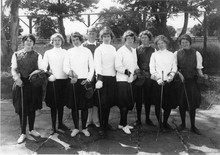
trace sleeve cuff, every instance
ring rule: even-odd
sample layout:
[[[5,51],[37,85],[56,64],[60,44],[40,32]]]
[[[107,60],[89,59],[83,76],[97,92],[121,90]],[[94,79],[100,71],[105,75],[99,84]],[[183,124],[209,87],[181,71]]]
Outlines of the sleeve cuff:
[[[103,81],[103,77],[99,74],[97,76],[97,81],[100,80],[98,81]]]

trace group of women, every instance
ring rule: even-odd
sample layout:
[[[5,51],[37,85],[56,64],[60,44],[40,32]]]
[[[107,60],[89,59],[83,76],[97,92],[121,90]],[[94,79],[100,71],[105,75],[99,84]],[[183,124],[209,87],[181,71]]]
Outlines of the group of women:
[[[71,109],[73,122],[75,128],[71,130],[71,136],[74,137],[80,132],[79,124],[80,118],[82,122],[82,128],[81,132],[86,136],[91,136],[87,126],[94,124],[97,127],[99,127],[98,131],[101,136],[105,136],[112,128],[108,121],[111,108],[114,106],[118,106],[120,110],[120,121],[118,127],[127,134],[131,134],[131,130],[135,127],[127,123],[127,119],[128,111],[133,109],[135,102],[137,111],[137,119],[134,125],[137,126],[142,124],[141,118],[142,104],[145,104],[146,124],[148,125],[155,126],[149,117],[151,105],[155,105],[155,113],[158,120],[160,129],[172,130],[172,128],[168,123],[168,119],[173,108],[179,107],[182,123],[178,129],[183,131],[186,127],[185,120],[185,113],[189,110],[191,123],[191,131],[197,134],[201,133],[195,126],[195,113],[200,104],[200,93],[196,80],[198,76],[205,78],[208,76],[202,73],[202,59],[201,54],[191,48],[191,39],[189,35],[184,35],[179,39],[181,49],[174,53],[168,50],[169,40],[163,35],[157,36],[154,41],[155,48],[149,44],[154,39],[150,31],[146,30],[141,32],[139,36],[141,44],[135,49],[133,46],[136,39],[135,33],[128,29],[122,36],[124,44],[117,50],[111,43],[114,36],[110,28],[105,27],[99,32],[101,44],[96,41],[96,37],[98,33],[96,27],[90,27],[87,32],[88,40],[83,43],[83,36],[78,32],[72,33],[69,40],[73,47],[67,50],[62,48],[64,40],[61,34],[56,33],[51,36],[51,43],[53,48],[45,52],[43,57],[33,49],[36,40],[32,34],[25,36],[22,40],[24,45],[23,49],[13,54],[11,68],[13,78],[15,81],[13,88],[13,102],[16,112],[20,116],[21,134],[17,142],[22,143],[26,137],[26,132],[27,118],[29,125],[29,134],[33,136],[41,136],[34,128],[35,111],[42,108],[42,86],[36,86],[29,80],[33,75],[38,73],[43,70],[47,74],[48,78],[45,101],[51,110],[52,130],[52,135],[58,131],[65,131],[70,129],[63,122],[63,111],[65,106]],[[56,121],[58,113],[58,126],[56,126]],[[162,120],[162,108],[164,112]],[[81,117],[79,115],[79,110],[81,110]]]

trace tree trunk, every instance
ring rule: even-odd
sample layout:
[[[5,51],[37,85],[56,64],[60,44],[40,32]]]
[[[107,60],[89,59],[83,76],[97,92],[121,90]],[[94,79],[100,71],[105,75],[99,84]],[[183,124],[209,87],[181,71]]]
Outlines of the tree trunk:
[[[179,39],[180,36],[186,33],[188,25],[188,17],[189,15],[186,11],[184,14],[184,24],[181,32],[177,39]]]
[[[11,14],[11,19],[10,34],[11,49],[13,52],[17,51],[18,45],[18,33],[19,23],[19,19],[18,15],[19,13],[18,9],[20,8],[16,7],[18,8],[13,8],[14,10],[13,9],[13,14]]]
[[[67,42],[65,32],[65,28],[63,22],[63,17],[59,16],[58,18],[59,32],[63,35],[65,42],[66,44]]]
[[[3,13],[2,11],[1,24],[1,29],[2,27],[1,32],[1,70],[4,71],[9,71],[10,69],[10,61],[12,53],[10,49],[9,48],[5,34],[5,32],[3,26],[4,26],[3,23]]]
[[[4,30],[2,30],[1,33],[1,70],[4,71],[9,71],[10,69],[10,62],[12,54],[12,53],[9,47],[6,39]]]

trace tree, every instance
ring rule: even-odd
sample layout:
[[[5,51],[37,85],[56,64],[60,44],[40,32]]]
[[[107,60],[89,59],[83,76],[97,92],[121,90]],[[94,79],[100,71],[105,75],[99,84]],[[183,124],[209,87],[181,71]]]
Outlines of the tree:
[[[198,25],[195,25],[191,28],[190,33],[191,33],[195,36],[203,36],[203,26],[200,24],[196,24]]]
[[[174,27],[172,26],[167,26],[167,27],[169,34],[172,38],[175,37],[176,31]]]
[[[151,28],[151,29],[155,30],[156,35],[161,34],[163,34],[168,37],[172,44],[174,42],[169,32],[167,25],[167,19],[173,16],[173,15],[177,15],[177,12],[185,12],[184,15],[184,23],[182,31],[179,35],[185,34],[187,29],[188,23],[189,11],[191,11],[190,15],[197,16],[199,16],[198,7],[203,7],[207,4],[203,4],[201,3],[205,0],[193,0],[195,1],[187,0],[176,1],[172,0],[134,0],[118,0],[119,3],[123,5],[123,7],[122,11],[127,12],[125,11],[129,11],[129,14],[142,13],[144,12],[141,17],[137,16],[132,16],[131,20],[139,19],[142,26],[142,30],[147,28],[147,29]],[[176,49],[175,45],[173,48]],[[150,27],[147,26],[150,25]],[[138,23],[140,22],[135,22]]]
[[[10,40],[11,36],[10,35],[10,28],[11,22],[10,17],[6,16],[4,14],[2,15],[3,23],[2,22],[3,26],[2,29],[4,30],[6,39],[9,40]],[[19,24],[18,31],[18,36],[20,36],[23,31],[23,29]]]
[[[121,11],[125,11],[124,10],[123,8],[118,8],[113,6],[108,9],[104,9],[102,12],[101,10],[99,22],[97,23],[97,27],[101,27],[99,28],[102,29],[102,27],[107,26],[111,28],[116,38],[120,38],[123,34],[125,31],[129,29],[133,31],[137,34],[139,33],[139,21],[138,14],[133,14],[129,13],[129,14],[125,12],[123,13],[122,14]],[[116,13],[119,12],[121,12],[118,14]]]
[[[218,13],[219,14],[215,13],[212,13],[207,16],[208,28],[208,34],[211,36],[218,36],[219,39],[220,37],[220,14]]]
[[[35,27],[37,36],[40,36],[38,37],[46,39],[50,38],[50,36],[56,32],[57,25],[55,20],[53,20],[50,18],[45,16],[43,17],[38,17],[36,21],[36,23],[37,23]]]
[[[11,45],[10,47],[13,52],[17,50],[18,44],[18,39],[17,41],[18,36],[19,24],[19,17],[18,19],[19,11],[19,5],[21,1],[22,0],[6,0],[5,2],[5,6],[10,8],[10,22],[11,20],[10,29],[10,45]]]
[[[88,0],[90,1],[82,0],[41,0],[39,3],[39,0],[27,0],[22,2],[22,8],[28,9],[29,13],[32,15],[40,15],[38,14],[44,15],[48,15],[57,17],[58,28],[60,33],[62,34],[66,42],[66,37],[65,30],[63,22],[63,18],[67,17],[66,16],[72,20],[79,19],[77,20],[82,20],[79,15],[82,12],[86,10],[91,8],[95,8],[95,4],[99,3],[98,2],[98,0]],[[72,15],[70,16],[67,15]]]

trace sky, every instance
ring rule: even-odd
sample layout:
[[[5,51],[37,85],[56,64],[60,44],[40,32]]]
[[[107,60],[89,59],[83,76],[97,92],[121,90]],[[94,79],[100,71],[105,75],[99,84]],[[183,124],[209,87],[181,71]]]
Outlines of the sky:
[[[83,34],[87,33],[86,32],[87,27],[82,23],[78,21],[73,21],[75,22],[68,20],[70,19],[65,18],[64,21],[64,23],[65,31],[67,35],[73,32],[73,31],[77,31]],[[177,16],[179,17],[173,17],[172,19],[168,19],[167,24],[172,26],[176,29],[182,28],[184,19],[183,13],[179,15]],[[98,13],[100,11],[104,8],[108,8],[112,6],[120,6],[115,2],[114,2],[111,0],[100,0],[98,4],[98,9],[94,11],[94,13]],[[198,20],[193,18],[189,18],[188,27],[189,28],[193,27],[195,24],[199,24],[199,22]],[[22,35],[30,33],[29,32],[29,28],[22,22],[20,22],[20,24],[24,31],[23,30]],[[91,25],[97,18],[97,16],[93,15],[91,17]],[[20,18],[28,24],[28,20],[26,17],[22,17]],[[20,15],[24,15],[24,11],[20,9],[19,12]],[[84,15],[83,17],[85,17],[85,21],[87,24],[87,16]],[[202,21],[202,17],[201,16],[200,21]],[[34,28],[32,30],[34,33]]]

